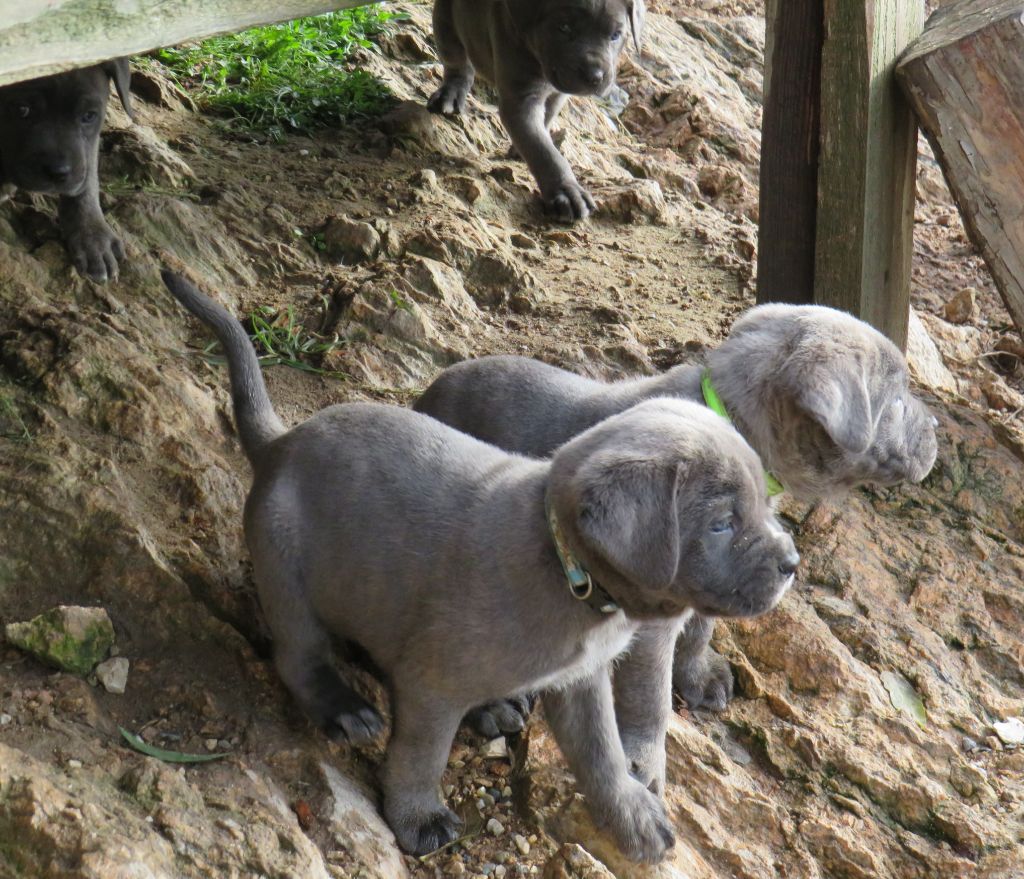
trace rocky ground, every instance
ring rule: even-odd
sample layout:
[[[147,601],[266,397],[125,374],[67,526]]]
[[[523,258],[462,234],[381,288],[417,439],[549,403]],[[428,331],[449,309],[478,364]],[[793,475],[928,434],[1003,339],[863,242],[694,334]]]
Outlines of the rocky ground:
[[[502,351],[527,354],[605,378],[662,369],[715,344],[753,299],[763,23],[757,3],[665,0],[653,3],[643,60],[627,59],[620,80],[632,100],[618,119],[583,101],[566,112],[564,151],[603,206],[596,218],[570,229],[543,220],[527,170],[512,159],[486,93],[459,122],[430,118],[421,107],[438,80],[425,5],[404,5],[411,17],[362,60],[402,101],[386,118],[275,144],[223,128],[152,71],[136,75],[138,124],[113,111],[102,149],[107,208],[131,255],[118,283],[99,288],[74,276],[58,238],[52,201],[21,195],[0,210],[0,617],[8,624],[61,604],[105,607],[129,670],[125,694],[109,693],[92,678],[54,671],[7,643],[0,652],[0,875],[23,877],[151,877],[656,876],[698,879],[1024,877],[1024,751],[1002,744],[993,725],[1024,714],[1024,456],[1021,345],[962,227],[934,162],[923,148],[915,246],[913,368],[941,423],[939,463],[922,486],[859,491],[840,507],[782,506],[805,559],[795,588],[767,618],[718,626],[716,645],[732,662],[739,694],[721,716],[679,710],[670,733],[668,803],[679,837],[668,863],[646,870],[627,866],[593,826],[541,718],[511,750],[461,733],[444,779],[448,796],[467,820],[467,839],[422,860],[401,855],[375,808],[381,745],[353,752],[308,727],[276,680],[248,573],[239,517],[249,474],[233,433],[224,369],[200,355],[209,338],[164,292],[156,270],[162,262],[186,270],[239,314],[291,306],[300,324],[340,343],[316,362],[321,373],[272,366],[266,373],[279,414],[290,424],[335,401],[370,398],[405,404],[443,367],[463,357]],[[176,766],[134,753],[118,738],[120,725],[160,748],[229,755],[211,764]],[[894,707],[889,688],[911,688],[927,718]],[[382,706],[385,694],[355,665],[347,672]]]

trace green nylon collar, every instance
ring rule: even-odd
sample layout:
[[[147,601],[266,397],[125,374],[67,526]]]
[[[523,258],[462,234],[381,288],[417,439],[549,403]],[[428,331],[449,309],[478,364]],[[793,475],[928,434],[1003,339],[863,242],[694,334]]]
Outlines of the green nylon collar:
[[[603,614],[610,614],[619,610],[619,606],[601,586],[593,582],[591,576],[582,566],[569,547],[551,504],[546,502],[546,517],[555,548],[573,596]]]
[[[721,399],[714,388],[711,379],[709,370],[705,369],[702,374],[701,387],[704,399],[708,408],[731,423],[733,423]],[[765,471],[767,490],[769,497],[774,497],[785,492],[784,486],[769,472]]]

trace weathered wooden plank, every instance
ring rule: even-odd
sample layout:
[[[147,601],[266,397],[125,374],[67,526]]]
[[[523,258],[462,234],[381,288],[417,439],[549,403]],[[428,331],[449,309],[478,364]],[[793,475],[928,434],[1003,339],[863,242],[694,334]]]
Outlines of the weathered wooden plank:
[[[1024,334],[1024,3],[1019,0],[968,0],[951,5],[932,16],[924,33],[899,60],[898,76],[942,167],[970,237],[983,256],[1016,326]]]
[[[768,0],[766,11],[766,43],[759,196],[759,240],[757,290],[757,303],[771,302],[808,303],[813,302],[815,269],[815,233],[817,210],[820,58],[823,33],[823,0]]]
[[[125,55],[129,55],[212,35],[364,4],[369,0],[0,0],[0,85],[44,75]]]
[[[815,301],[847,310],[871,323],[901,346],[905,346],[908,322],[916,157],[916,123],[892,76],[898,56],[922,29],[925,0],[825,0],[826,33],[822,52],[821,125],[816,252]]]

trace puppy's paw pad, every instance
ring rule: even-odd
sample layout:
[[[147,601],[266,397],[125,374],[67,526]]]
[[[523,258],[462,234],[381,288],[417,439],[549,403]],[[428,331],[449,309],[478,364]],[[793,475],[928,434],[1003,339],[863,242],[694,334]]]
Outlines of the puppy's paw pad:
[[[378,711],[368,704],[339,713],[326,723],[326,732],[333,741],[346,741],[350,744],[356,746],[368,744],[377,738],[384,729],[384,721]]]
[[[634,861],[653,864],[661,862],[675,843],[675,837],[661,800],[637,782],[627,795],[619,800],[617,812],[609,821],[610,828],[624,854]]]
[[[67,238],[67,246],[72,263],[80,274],[97,283],[104,283],[109,280],[117,280],[119,261],[124,259],[124,248],[122,242],[105,223],[69,231]]]
[[[445,83],[431,95],[427,102],[427,109],[432,113],[444,115],[460,115],[465,111],[468,94],[468,88],[458,84]]]
[[[691,710],[705,709],[717,712],[724,710],[733,696],[734,682],[732,671],[728,663],[723,657],[712,651],[708,650],[699,663],[695,663],[676,669],[675,680],[676,688]]]
[[[596,203],[588,191],[575,181],[562,183],[556,190],[544,195],[545,211],[561,222],[572,223],[586,218],[596,210]]]
[[[492,739],[503,735],[508,736],[517,734],[523,730],[532,706],[529,699],[517,698],[492,702],[471,710],[466,716],[465,721],[476,733],[485,738]]]
[[[457,839],[463,825],[461,820],[450,810],[445,809],[428,817],[415,831],[417,840],[414,854],[421,855],[429,853]]]

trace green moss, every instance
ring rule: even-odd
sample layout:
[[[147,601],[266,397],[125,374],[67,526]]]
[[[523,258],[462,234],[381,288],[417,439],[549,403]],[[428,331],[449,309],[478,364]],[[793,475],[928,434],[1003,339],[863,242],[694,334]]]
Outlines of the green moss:
[[[77,608],[57,607],[26,622],[9,624],[5,633],[9,642],[50,664],[79,675],[88,674],[98,662],[105,658],[114,641],[113,627],[104,610],[95,608]]]

